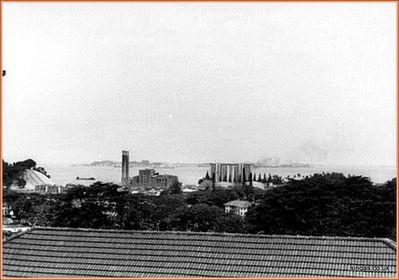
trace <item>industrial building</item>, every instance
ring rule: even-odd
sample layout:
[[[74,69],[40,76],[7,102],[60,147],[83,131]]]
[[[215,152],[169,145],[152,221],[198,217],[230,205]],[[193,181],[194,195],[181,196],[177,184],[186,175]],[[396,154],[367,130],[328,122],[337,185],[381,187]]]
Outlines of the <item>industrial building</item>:
[[[165,174],[161,175],[158,173],[156,173],[154,169],[145,169],[143,170],[139,170],[139,175],[137,176],[133,176],[129,181],[129,186],[133,187],[142,188],[166,189],[176,182],[178,182],[178,178],[177,176]]]
[[[254,165],[250,163],[210,163],[210,177],[214,176],[215,182],[224,182],[241,183],[244,181],[250,181],[251,179],[250,175],[251,175],[253,171]]]
[[[129,177],[129,151],[122,151],[122,173],[121,184],[123,187],[127,187],[131,190],[147,190],[151,189],[160,190],[165,190],[178,181],[178,177],[173,175],[163,174],[159,174],[153,169],[145,169],[139,170],[139,174],[137,176]]]

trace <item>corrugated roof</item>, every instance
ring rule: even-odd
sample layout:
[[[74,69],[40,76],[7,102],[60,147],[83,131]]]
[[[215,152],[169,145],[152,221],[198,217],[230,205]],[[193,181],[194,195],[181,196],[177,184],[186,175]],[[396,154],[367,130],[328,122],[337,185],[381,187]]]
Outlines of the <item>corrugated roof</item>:
[[[18,187],[14,182],[11,186],[11,189],[16,189],[20,191],[26,190],[31,191],[35,191],[35,186],[44,185],[54,185],[54,182],[50,179],[40,172],[33,170],[28,169],[27,171],[26,169],[23,175],[23,178],[26,182],[25,186],[21,188],[22,187]]]
[[[176,232],[103,230],[60,228],[34,228],[34,229],[3,244],[3,276],[36,277],[67,276],[171,277],[175,276],[186,277],[208,276],[241,277],[327,276],[332,277],[394,277],[396,270],[396,244],[386,239],[340,237],[322,237],[232,234]]]
[[[37,185],[54,185],[54,183],[51,179],[47,177],[43,174],[37,171],[33,170],[26,170],[23,177],[26,182],[36,186]]]

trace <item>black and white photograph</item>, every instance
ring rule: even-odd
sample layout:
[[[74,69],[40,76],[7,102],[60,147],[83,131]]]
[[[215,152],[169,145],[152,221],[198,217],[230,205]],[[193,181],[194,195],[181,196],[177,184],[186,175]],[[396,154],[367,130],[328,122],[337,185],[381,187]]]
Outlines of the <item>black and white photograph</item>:
[[[1,278],[183,278],[397,278],[397,193],[397,19],[398,3],[394,1],[376,2],[145,2],[66,2],[35,2],[1,1],[1,61],[2,239]]]

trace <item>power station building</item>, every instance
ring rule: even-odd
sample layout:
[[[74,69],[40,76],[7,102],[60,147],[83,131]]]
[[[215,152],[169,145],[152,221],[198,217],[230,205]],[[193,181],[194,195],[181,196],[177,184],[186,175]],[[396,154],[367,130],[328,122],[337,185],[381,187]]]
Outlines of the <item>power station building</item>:
[[[129,177],[129,151],[122,151],[122,164],[121,185],[128,188],[132,190],[139,190],[137,189],[144,190],[153,189],[164,190],[168,188],[175,183],[178,182],[178,177],[173,175],[163,174],[161,175],[153,169],[147,169],[139,170],[138,176]]]
[[[173,175],[166,175],[168,174],[161,175],[158,173],[156,173],[154,169],[142,169],[144,170],[139,170],[139,175],[137,176],[133,176],[130,180],[130,186],[134,188],[152,188],[165,190],[175,183],[178,182],[178,177]]]
[[[215,182],[230,182],[241,183],[244,181],[250,181],[250,176],[253,171],[254,165],[250,163],[210,163],[210,177],[215,176]]]

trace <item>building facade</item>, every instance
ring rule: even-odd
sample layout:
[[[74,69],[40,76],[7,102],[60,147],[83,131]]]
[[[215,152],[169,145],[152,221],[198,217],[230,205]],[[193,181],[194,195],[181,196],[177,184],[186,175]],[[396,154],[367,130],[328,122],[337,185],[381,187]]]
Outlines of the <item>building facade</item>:
[[[249,201],[241,200],[233,200],[235,201],[231,201],[224,204],[226,213],[233,213],[239,215],[243,217],[245,216],[251,203]]]
[[[145,169],[143,170],[139,170],[139,175],[135,176],[133,176],[130,180],[129,185],[134,188],[149,189],[151,188],[164,190],[168,188],[173,184],[178,181],[178,177],[177,176],[165,174],[161,175],[158,173],[156,173],[154,169]]]
[[[53,185],[39,185],[35,186],[35,192],[45,194],[49,193],[53,194],[57,194],[64,193],[65,191],[65,187],[61,186]]]

